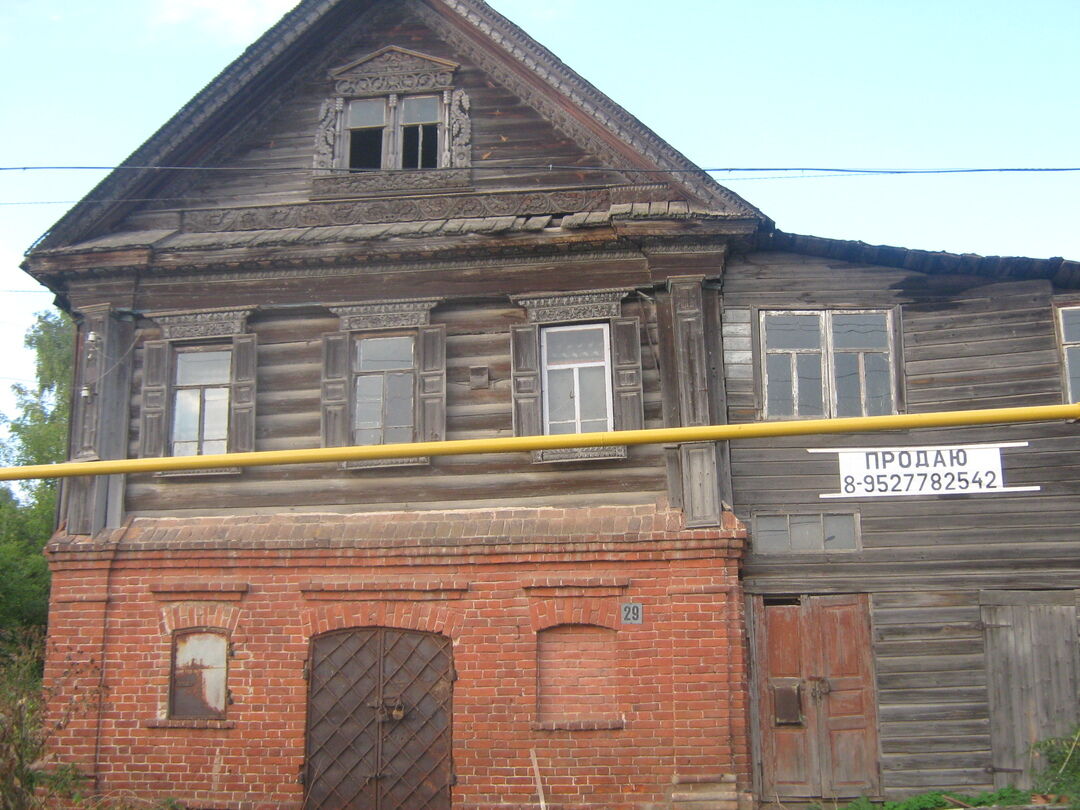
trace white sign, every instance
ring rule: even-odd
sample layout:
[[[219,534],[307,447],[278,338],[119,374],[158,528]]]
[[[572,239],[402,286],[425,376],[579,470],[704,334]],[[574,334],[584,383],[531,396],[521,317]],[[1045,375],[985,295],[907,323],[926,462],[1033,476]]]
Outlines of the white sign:
[[[1040,486],[1006,487],[1002,472],[1001,447],[1027,447],[1027,441],[995,444],[913,447],[808,449],[812,453],[837,453],[839,462],[840,492],[821,494],[820,498],[843,498],[924,495],[964,495],[990,493],[1038,491]]]

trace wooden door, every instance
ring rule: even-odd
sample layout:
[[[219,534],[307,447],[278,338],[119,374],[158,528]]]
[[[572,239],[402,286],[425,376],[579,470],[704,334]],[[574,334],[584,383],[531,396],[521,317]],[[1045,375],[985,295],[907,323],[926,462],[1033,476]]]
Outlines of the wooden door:
[[[450,810],[451,763],[450,732],[452,677],[450,639],[435,634],[386,628],[363,628],[332,632],[313,639],[309,667],[309,690],[305,774],[305,810]]]
[[[754,614],[756,686],[760,716],[762,799],[876,796],[880,791],[876,713],[869,625],[868,596],[864,595],[808,596],[775,600],[755,597]]]
[[[996,788],[1012,785],[1030,789],[1032,772],[1042,767],[1031,750],[1031,744],[1047,737],[1068,735],[1080,720],[1080,668],[1077,635],[1077,597],[1075,591],[982,591],[980,597],[985,635],[991,723],[992,769]]]

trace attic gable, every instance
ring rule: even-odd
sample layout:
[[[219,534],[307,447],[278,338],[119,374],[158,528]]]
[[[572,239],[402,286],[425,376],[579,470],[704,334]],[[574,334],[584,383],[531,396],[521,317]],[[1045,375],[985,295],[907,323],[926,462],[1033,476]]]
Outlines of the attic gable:
[[[369,55],[329,71],[335,82],[335,91],[342,96],[368,96],[392,93],[434,91],[452,89],[454,72],[461,66],[457,63],[393,45],[389,45]]]

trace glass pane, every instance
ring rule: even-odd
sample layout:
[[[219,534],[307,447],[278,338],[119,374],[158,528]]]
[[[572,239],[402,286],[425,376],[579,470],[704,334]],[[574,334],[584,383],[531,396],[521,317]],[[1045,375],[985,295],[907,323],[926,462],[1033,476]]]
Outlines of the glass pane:
[[[823,549],[822,521],[822,515],[789,515],[790,533],[792,551],[819,551]]]
[[[581,433],[598,432],[609,432],[609,424],[607,419],[599,419],[597,420],[583,420],[581,423]]]
[[[767,349],[820,349],[821,345],[820,318],[816,315],[774,314],[768,314],[763,317]]]
[[[547,372],[547,389],[548,419],[551,424],[559,422],[571,422],[575,421],[574,393],[573,388],[574,382],[572,369],[555,369]]]
[[[176,357],[176,385],[203,385],[229,382],[231,362],[231,350],[222,350],[220,351],[179,352]]]
[[[350,101],[348,111],[348,128],[382,127],[385,122],[385,103],[383,99],[363,99]]]
[[[203,435],[204,440],[226,439],[227,435],[229,408],[229,388],[209,388],[204,390]]]
[[[577,432],[575,422],[550,422],[547,431],[549,435],[555,435],[572,434]]]
[[[413,404],[414,390],[414,378],[412,373],[395,373],[387,375],[385,418],[386,427],[404,427],[409,428],[409,438],[401,441],[411,440],[411,430],[413,423],[414,408]]]
[[[181,442],[174,442],[172,446],[172,456],[188,456],[197,455],[199,451],[199,446],[197,441],[185,441]]]
[[[1069,347],[1066,352],[1067,371],[1069,380],[1069,388],[1068,397],[1071,402],[1080,401],[1080,347]]]
[[[786,516],[759,516],[755,519],[752,541],[753,550],[757,553],[777,553],[790,551],[790,543]]]
[[[607,389],[607,369],[603,366],[592,366],[578,369],[580,387],[579,396],[579,415],[582,420],[602,420],[606,423],[608,416]]]
[[[370,375],[358,376],[355,381],[354,428],[358,429],[367,428],[378,428],[382,427],[383,401],[383,375]]]
[[[414,368],[413,353],[414,340],[412,336],[398,336],[400,337],[370,338],[357,340],[356,371],[378,371],[392,369],[410,369]]]
[[[406,97],[402,102],[402,124],[438,123],[439,119],[439,101],[437,96],[420,96],[418,97]]]
[[[1064,341],[1068,343],[1075,342],[1080,342],[1080,307],[1064,309],[1061,311],[1062,323],[1062,330]]]
[[[859,416],[863,415],[862,406],[861,387],[859,373],[859,355],[855,353],[837,353],[834,357],[835,386],[837,403],[836,415],[840,417]]]
[[[605,329],[601,326],[590,327],[569,329],[549,329],[544,331],[547,365],[552,365],[574,363],[605,362]]]
[[[172,438],[174,442],[193,441],[198,439],[198,431],[200,407],[200,389],[180,389],[175,391]]]
[[[207,455],[222,454],[227,452],[227,442],[224,440],[217,440],[215,441],[204,441],[202,447],[202,454]]]
[[[837,515],[825,515],[824,520],[824,549],[829,550],[852,550],[856,548],[855,524],[855,516],[847,513]]]
[[[798,377],[798,415],[803,416],[824,416],[822,385],[821,358],[819,354],[797,354],[796,359],[796,365]]]
[[[387,427],[384,431],[384,443],[388,444],[403,443],[411,443],[414,439],[413,430],[411,426],[400,426],[396,427]]]
[[[832,326],[833,348],[838,349],[888,349],[887,318],[886,313],[846,313],[832,315]]]
[[[863,355],[863,360],[865,375],[866,403],[866,415],[870,416],[891,414],[894,410],[891,383],[891,372],[888,355],[879,353],[868,353]]]
[[[370,429],[358,429],[354,431],[354,440],[357,445],[370,445],[382,443],[382,431],[378,428],[372,428]]]
[[[766,356],[767,404],[767,412],[770,417],[783,416],[790,416],[794,414],[794,404],[791,369],[791,354],[771,354]]]

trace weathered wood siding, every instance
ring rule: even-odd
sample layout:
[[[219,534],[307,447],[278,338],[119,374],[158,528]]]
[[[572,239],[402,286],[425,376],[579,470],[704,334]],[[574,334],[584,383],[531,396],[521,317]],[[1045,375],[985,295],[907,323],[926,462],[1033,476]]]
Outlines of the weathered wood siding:
[[[135,514],[174,514],[259,511],[274,507],[350,509],[467,508],[514,504],[547,505],[650,502],[666,489],[665,464],[660,448],[631,448],[627,460],[532,464],[527,453],[433,458],[428,466],[345,471],[331,463],[248,469],[235,476],[162,477],[145,475],[129,477],[127,508]],[[282,450],[318,447],[320,438],[321,337],[339,329],[339,320],[324,310],[309,308],[302,310],[268,311],[250,319],[250,329],[258,338],[256,450]],[[432,322],[447,325],[447,439],[513,436],[510,387],[509,327],[525,321],[525,312],[504,299],[500,301],[440,306],[432,312]],[[661,408],[656,361],[643,328],[641,333],[646,427],[661,427]],[[470,368],[476,365],[489,369],[490,387],[475,390],[469,386]],[[142,349],[137,350],[132,423],[138,425]],[[625,315],[648,317],[648,310],[629,300],[624,305]],[[143,340],[157,336],[152,323],[145,322]],[[138,435],[130,435],[130,454],[138,454]]]
[[[1080,435],[1073,424],[1054,423],[733,442],[730,448],[735,512],[749,523],[757,510],[793,513],[856,509],[860,516],[861,551],[810,554],[756,555],[752,548],[744,567],[748,591],[780,594],[871,592],[884,784],[887,793],[992,786],[986,660],[978,589],[1076,588],[1080,582]],[[1045,405],[1063,403],[1061,367],[1053,320],[1053,290],[1047,282],[925,276],[900,269],[852,265],[817,258],[765,253],[731,260],[725,276],[722,327],[729,420],[736,423],[758,420],[761,405],[755,308],[898,308],[901,326],[902,410],[913,413],[955,409]],[[805,448],[906,446],[1023,441],[1031,445],[1002,451],[1007,486],[1039,485],[1042,491],[1017,494],[820,500],[819,494],[839,491],[836,456],[808,454]]]

